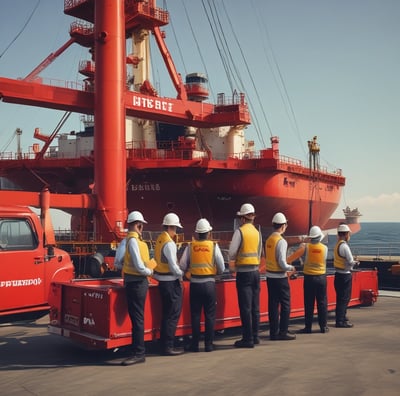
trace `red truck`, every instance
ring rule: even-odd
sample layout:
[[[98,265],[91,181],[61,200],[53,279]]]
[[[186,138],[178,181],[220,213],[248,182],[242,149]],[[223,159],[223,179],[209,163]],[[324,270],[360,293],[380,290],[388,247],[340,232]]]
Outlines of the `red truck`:
[[[13,321],[39,318],[49,312],[49,296],[52,282],[64,282],[70,280],[74,277],[74,266],[69,254],[50,243],[53,239],[52,230],[46,230],[38,215],[27,206],[0,206],[0,323]]]

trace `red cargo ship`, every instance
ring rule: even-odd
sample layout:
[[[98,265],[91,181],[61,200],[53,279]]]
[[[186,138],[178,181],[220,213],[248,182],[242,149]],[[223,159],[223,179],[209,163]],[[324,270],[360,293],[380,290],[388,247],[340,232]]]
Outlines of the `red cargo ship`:
[[[340,170],[329,171],[319,165],[319,147],[315,138],[309,142],[309,163],[280,155],[278,137],[271,137],[271,147],[256,151],[253,142],[245,139],[245,128],[251,121],[244,94],[234,92],[230,99],[220,93],[216,104],[208,103],[207,77],[200,73],[187,74],[185,84],[176,70],[160,28],[169,22],[168,12],[156,6],[156,1],[124,0],[124,38],[117,37],[122,43],[100,52],[96,47],[115,39],[112,35],[98,27],[109,24],[107,15],[96,14],[95,0],[64,0],[64,13],[80,19],[71,25],[69,41],[46,59],[23,80],[0,78],[0,96],[4,102],[15,103],[81,113],[85,115],[85,131],[72,134],[58,134],[58,128],[49,137],[35,130],[35,137],[44,142],[42,146],[34,144],[29,153],[3,153],[0,158],[0,176],[12,183],[16,188],[28,191],[39,191],[46,187],[53,193],[98,193],[97,188],[101,188],[102,206],[108,226],[102,229],[113,229],[123,221],[126,208],[141,210],[149,222],[147,229],[159,230],[162,216],[169,211],[175,211],[181,218],[185,229],[192,231],[195,221],[200,217],[208,217],[215,230],[232,230],[234,214],[243,202],[249,202],[256,206],[258,223],[263,227],[269,227],[273,213],[283,211],[290,222],[290,235],[306,234],[311,224],[319,224],[323,229],[338,206],[345,180]],[[37,76],[50,62],[63,53],[74,42],[89,49],[92,59],[81,62],[79,70],[85,77],[80,88],[48,85]],[[176,98],[160,97],[150,81],[149,36],[155,39],[177,93]],[[82,212],[63,207],[73,215],[71,225],[73,229],[84,227]],[[121,108],[124,115],[116,131],[115,124],[107,122],[116,114],[121,114]],[[118,197],[119,183],[126,185],[126,200]],[[126,38],[132,43],[132,54],[125,55]],[[108,183],[99,183],[99,178],[106,178]],[[53,145],[54,137],[58,137],[58,145]],[[123,104],[115,104],[122,97]]]

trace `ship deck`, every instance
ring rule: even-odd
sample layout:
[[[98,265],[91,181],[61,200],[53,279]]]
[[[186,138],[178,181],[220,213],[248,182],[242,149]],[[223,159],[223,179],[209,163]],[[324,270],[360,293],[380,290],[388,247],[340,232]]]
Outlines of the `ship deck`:
[[[351,308],[347,314],[355,325],[354,329],[337,329],[333,327],[334,317],[330,314],[328,322],[331,331],[327,334],[316,332],[312,334],[298,335],[296,341],[288,342],[270,341],[267,337],[267,327],[262,327],[261,344],[252,349],[234,349],[233,342],[240,337],[238,329],[226,331],[215,340],[218,349],[211,353],[189,353],[175,357],[160,357],[154,351],[154,345],[149,343],[146,364],[121,368],[120,361],[127,356],[127,350],[90,352],[83,350],[68,340],[47,333],[47,317],[31,324],[25,323],[0,326],[0,381],[5,395],[47,395],[55,392],[60,395],[126,395],[134,393],[140,395],[170,395],[174,394],[197,395],[209,394],[216,395],[263,395],[268,394],[297,395],[372,395],[381,394],[387,396],[398,395],[400,384],[400,345],[398,341],[400,292],[381,291],[375,306]],[[291,320],[290,330],[296,331],[303,327],[303,320]]]

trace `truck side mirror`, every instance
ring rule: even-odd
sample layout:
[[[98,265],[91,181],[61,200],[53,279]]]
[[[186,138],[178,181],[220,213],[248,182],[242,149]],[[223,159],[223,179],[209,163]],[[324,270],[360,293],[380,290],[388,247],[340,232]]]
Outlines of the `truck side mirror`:
[[[47,248],[47,254],[48,258],[51,258],[55,256],[54,250],[54,246],[50,245],[48,245]]]

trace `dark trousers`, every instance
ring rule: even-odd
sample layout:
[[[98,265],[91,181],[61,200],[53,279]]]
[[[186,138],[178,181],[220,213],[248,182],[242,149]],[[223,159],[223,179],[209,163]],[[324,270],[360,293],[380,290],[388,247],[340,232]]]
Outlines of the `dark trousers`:
[[[242,326],[242,339],[247,342],[253,342],[254,337],[258,337],[260,316],[260,279],[259,270],[248,272],[237,272],[236,277],[236,286]]]
[[[342,323],[347,321],[346,312],[347,314],[347,307],[351,297],[352,283],[352,273],[344,274],[339,273],[335,273],[334,285],[336,293],[336,323]]]
[[[159,281],[159,289],[161,298],[162,310],[161,326],[160,339],[163,350],[174,347],[174,341],[177,324],[181,313],[182,305],[182,287],[179,280],[172,281]]]
[[[270,329],[270,335],[275,337],[278,333],[283,335],[287,334],[288,330],[290,313],[290,288],[288,278],[284,277],[285,278],[267,278],[268,296],[268,310]]]
[[[314,311],[314,307],[315,301],[317,306],[318,320],[319,325],[321,329],[325,328],[327,324],[327,294],[326,290],[327,286],[326,274],[322,275],[304,275],[304,286],[303,290],[304,294],[305,320],[305,326],[307,329],[311,329],[313,320]]]
[[[210,282],[198,283],[190,283],[190,303],[191,315],[192,337],[192,346],[198,346],[200,338],[200,321],[202,309],[204,309],[205,327],[205,332],[204,336],[205,340],[205,345],[212,345],[214,337],[214,328],[216,316],[216,287],[215,282],[209,281]]]
[[[125,284],[125,288],[127,300],[127,306],[130,319],[132,323],[132,344],[133,354],[137,356],[145,356],[144,331],[144,311],[145,301],[149,285],[146,276],[135,281],[130,281]]]

